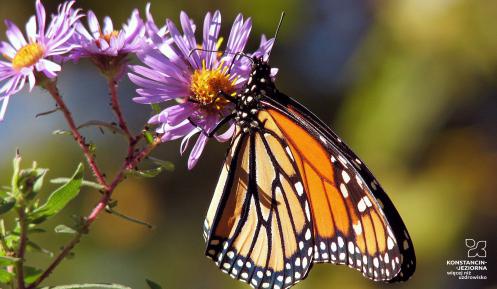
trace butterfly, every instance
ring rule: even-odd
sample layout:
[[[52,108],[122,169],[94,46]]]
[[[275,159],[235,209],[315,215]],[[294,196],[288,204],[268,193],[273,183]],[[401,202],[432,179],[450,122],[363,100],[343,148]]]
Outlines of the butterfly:
[[[264,58],[254,57],[250,77],[243,89],[233,100],[236,106],[233,118],[236,126],[204,224],[204,236],[206,240],[206,256],[212,259],[221,270],[255,288],[288,288],[305,278],[314,263],[344,264],[361,272],[366,277],[375,281],[395,282],[408,280],[415,271],[415,255],[412,241],[400,216],[393,204],[365,164],[355,154],[327,125],[302,105],[277,90],[270,75],[271,67]]]

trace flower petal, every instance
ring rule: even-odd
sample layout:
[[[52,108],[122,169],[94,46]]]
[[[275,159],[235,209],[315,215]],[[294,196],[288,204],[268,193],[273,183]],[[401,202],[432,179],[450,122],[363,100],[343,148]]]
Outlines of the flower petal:
[[[1,99],[0,100],[1,102],[2,100],[2,105],[0,109],[0,122],[4,120],[4,118],[9,101],[10,96],[6,96]]]
[[[188,161],[188,170],[192,170],[197,163],[205,147],[208,140],[207,136],[203,135],[205,134],[200,134],[190,154]]]

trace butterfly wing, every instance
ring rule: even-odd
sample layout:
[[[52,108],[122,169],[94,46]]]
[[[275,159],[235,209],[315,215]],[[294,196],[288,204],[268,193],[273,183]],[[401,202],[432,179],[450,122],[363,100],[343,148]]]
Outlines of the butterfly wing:
[[[415,256],[412,241],[400,216],[393,204],[367,167],[331,129],[299,103],[280,93],[276,93],[273,97],[265,99],[266,113],[281,131],[281,138],[285,139],[297,164],[300,174],[304,176],[305,190],[311,204],[314,223],[315,262],[329,262],[339,264],[346,264],[359,270],[369,279],[393,282],[409,280],[415,270]]]
[[[302,182],[294,162],[285,151],[279,139],[268,133],[254,131],[250,133],[236,133],[226,158],[204,225],[204,230],[207,242],[206,255],[214,260],[219,267],[234,278],[247,282],[256,288],[287,288],[305,277],[312,264],[313,247],[312,234],[313,229],[309,205],[303,191]]]

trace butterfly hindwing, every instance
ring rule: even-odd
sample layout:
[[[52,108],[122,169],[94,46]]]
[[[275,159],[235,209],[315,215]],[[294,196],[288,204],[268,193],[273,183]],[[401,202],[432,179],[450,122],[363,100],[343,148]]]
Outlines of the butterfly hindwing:
[[[274,136],[258,131],[253,133],[240,133],[235,137],[228,155],[205,222],[207,241],[206,253],[224,272],[257,288],[286,288],[303,279],[312,264],[313,249],[312,236],[312,224],[306,199],[299,185],[301,181],[295,166],[286,154],[280,154],[285,150]]]

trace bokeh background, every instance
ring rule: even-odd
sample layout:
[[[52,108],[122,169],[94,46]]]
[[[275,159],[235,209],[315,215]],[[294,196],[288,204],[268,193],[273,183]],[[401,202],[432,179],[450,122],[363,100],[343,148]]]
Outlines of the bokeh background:
[[[200,24],[206,11],[221,9],[225,36],[237,12],[253,17],[254,26],[251,47],[256,47],[261,33],[272,35],[282,10],[288,12],[271,59],[272,66],[281,68],[276,83],[282,91],[304,104],[334,128],[363,159],[377,176],[401,213],[414,241],[418,261],[417,272],[408,283],[390,285],[371,282],[344,266],[316,265],[306,280],[295,287],[300,289],[361,288],[497,288],[497,208],[497,0],[419,0],[377,1],[367,0],[187,1],[152,1],[152,13],[160,25],[167,16],[178,22],[179,10],[185,10]],[[116,282],[136,288],[145,288],[144,278],[150,278],[166,288],[211,289],[248,287],[222,273],[203,254],[202,224],[227,146],[211,142],[194,171],[186,170],[186,158],[179,155],[179,142],[161,145],[153,155],[176,163],[176,170],[154,179],[128,179],[115,193],[119,211],[157,225],[154,231],[107,214],[103,215],[75,251],[75,258],[65,261],[47,281],[50,285],[90,282]],[[49,177],[69,176],[82,159],[77,146],[69,136],[52,136],[53,130],[66,128],[60,113],[36,118],[36,114],[54,108],[54,103],[46,93],[36,89],[32,95],[24,91],[12,98],[5,121],[0,126],[0,181],[7,184],[11,171],[11,160],[16,148],[20,148],[26,167],[33,160],[50,169]],[[94,119],[112,120],[104,79],[88,61],[65,66],[59,82],[63,93],[78,122]],[[487,241],[488,281],[461,281],[447,276],[447,260],[466,258],[465,238]],[[96,143],[98,161],[108,175],[112,175],[125,152],[120,137],[109,134],[102,135],[98,130],[85,129],[84,134]],[[126,0],[78,1],[81,7],[92,9],[100,16],[109,15],[118,23],[123,23],[135,7],[143,12],[146,2]],[[134,87],[126,78],[119,87],[125,113],[135,129],[139,129],[150,116],[150,109],[132,102]],[[60,223],[70,224],[72,214],[86,215],[99,196],[94,191],[86,190],[56,219],[45,224],[48,231]],[[8,18],[22,26],[34,10],[34,1],[10,1],[0,0],[0,19]],[[36,239],[50,250],[57,251],[70,237],[50,234]],[[44,266],[50,258],[40,253],[31,253],[29,259],[32,265]],[[54,10],[59,1],[44,1],[50,11]]]

